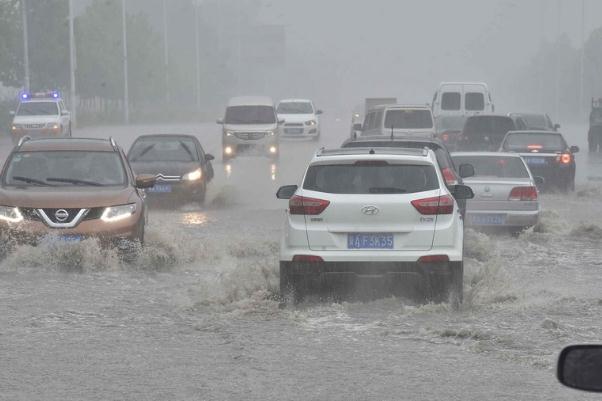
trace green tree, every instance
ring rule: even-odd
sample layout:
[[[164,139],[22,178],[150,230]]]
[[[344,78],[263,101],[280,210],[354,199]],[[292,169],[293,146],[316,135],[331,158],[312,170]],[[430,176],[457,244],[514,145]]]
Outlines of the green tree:
[[[18,0],[0,0],[0,83],[6,86],[17,87],[21,86],[23,81],[23,62],[21,16],[21,12]]]

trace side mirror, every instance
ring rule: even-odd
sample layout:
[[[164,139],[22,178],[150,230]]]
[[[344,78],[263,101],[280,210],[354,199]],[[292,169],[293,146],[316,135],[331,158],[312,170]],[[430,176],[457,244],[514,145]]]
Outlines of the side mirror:
[[[541,186],[545,184],[545,179],[543,177],[539,176],[535,176],[534,179],[534,181],[537,186]]]
[[[207,161],[211,161],[215,159],[215,157],[211,154],[205,154],[205,160]]]
[[[581,149],[577,146],[574,145],[570,147],[570,152],[573,153],[578,153],[580,150]]]
[[[276,197],[279,199],[290,199],[294,194],[298,188],[298,186],[296,185],[287,185],[279,188],[277,192]]]
[[[222,125],[223,125],[224,122],[223,119],[217,119],[216,122],[217,124]]]
[[[314,113],[317,115],[319,115],[323,114],[323,111],[322,110],[318,110]]]
[[[281,125],[285,123],[285,120],[283,119],[279,119],[278,121],[278,125]]]
[[[66,110],[63,110],[61,113],[62,116],[66,116],[70,115],[70,112]]]
[[[156,179],[156,175],[146,174],[141,174],[136,176],[135,180],[136,188],[142,189],[154,187]]]
[[[461,164],[459,167],[459,174],[461,178],[464,178],[473,177],[475,174],[474,166],[471,164]]]
[[[353,124],[353,130],[356,131],[361,131],[362,129],[362,124],[360,123],[357,123]]]
[[[9,115],[13,116],[17,113],[13,110],[11,110],[10,112],[9,110]]]
[[[554,130],[558,130],[561,126],[561,125],[557,123],[558,124],[554,124]]]
[[[557,378],[565,386],[576,389],[593,392],[602,392],[602,345],[572,345],[563,349],[559,357],[557,369]]]
[[[457,200],[464,199],[470,199],[474,198],[474,194],[472,190],[469,186],[463,185],[455,185],[453,190],[453,194],[454,196]]]

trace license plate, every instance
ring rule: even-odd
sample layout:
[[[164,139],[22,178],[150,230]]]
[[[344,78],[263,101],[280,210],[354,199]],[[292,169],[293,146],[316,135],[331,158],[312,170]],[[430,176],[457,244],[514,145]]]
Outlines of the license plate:
[[[171,185],[163,184],[155,184],[154,187],[153,187],[148,190],[149,192],[158,193],[168,193],[172,192],[172,187]]]
[[[290,134],[302,134],[303,132],[303,128],[287,128],[286,130],[285,128],[285,133]]]
[[[82,235],[74,234],[66,234],[64,235],[60,235],[57,237],[59,241],[64,242],[70,243],[79,242],[83,240],[83,239]]]
[[[493,214],[491,215],[483,214],[470,215],[470,220],[473,225],[504,225],[506,216],[502,214]]]
[[[544,165],[546,164],[546,160],[543,158],[537,158],[530,157],[526,158],[526,161],[528,165],[540,165],[538,166]]]
[[[360,234],[355,233],[351,234],[348,234],[348,249],[393,249],[394,245],[394,238],[393,234]]]

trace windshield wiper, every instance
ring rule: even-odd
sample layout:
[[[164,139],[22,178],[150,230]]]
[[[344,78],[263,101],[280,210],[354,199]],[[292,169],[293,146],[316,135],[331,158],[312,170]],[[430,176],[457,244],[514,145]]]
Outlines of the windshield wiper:
[[[387,194],[406,193],[407,191],[408,190],[402,188],[392,187],[370,187],[369,189],[369,193],[382,193]]]
[[[98,182],[69,178],[56,178],[52,177],[50,178],[46,178],[47,181],[56,182],[70,183],[76,185],[81,185],[98,186],[102,186],[104,185]]]
[[[25,182],[31,184],[35,184],[45,186],[51,186],[51,185],[44,181],[33,178],[21,176],[13,176],[12,178],[13,180]]]
[[[185,150],[190,157],[191,160],[195,160],[195,159],[192,153],[185,143],[186,142],[180,141],[179,142],[180,144]]]
[[[155,147],[155,144],[150,144],[152,145],[149,145],[145,148],[137,155],[130,160],[134,161],[139,159]]]

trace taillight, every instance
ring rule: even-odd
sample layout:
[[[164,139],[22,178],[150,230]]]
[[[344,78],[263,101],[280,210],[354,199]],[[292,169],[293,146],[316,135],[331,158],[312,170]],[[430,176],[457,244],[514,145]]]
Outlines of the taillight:
[[[323,262],[323,260],[320,256],[314,255],[294,255],[293,260],[294,262],[311,263],[316,263]]]
[[[449,133],[445,132],[441,135],[441,137],[442,141],[446,142],[449,141]]]
[[[458,181],[455,173],[450,167],[446,167],[441,170],[442,172],[443,177],[447,185],[450,186],[457,185]]]
[[[449,262],[449,258],[448,255],[427,255],[420,257],[418,260],[419,263],[438,263]]]
[[[556,159],[557,161],[558,162],[562,164],[567,164],[571,163],[572,159],[572,155],[569,153],[563,153],[559,155],[558,155]]]
[[[329,201],[314,198],[310,198],[296,195],[289,200],[289,213],[293,215],[318,215],[326,209],[330,203]]]
[[[538,196],[537,190],[535,186],[524,186],[520,187],[514,187],[510,193],[509,200],[514,201],[533,201],[537,200]]]
[[[441,196],[415,200],[411,201],[412,205],[415,207],[418,212],[424,215],[452,214],[454,206],[454,199],[449,195],[445,195]]]

